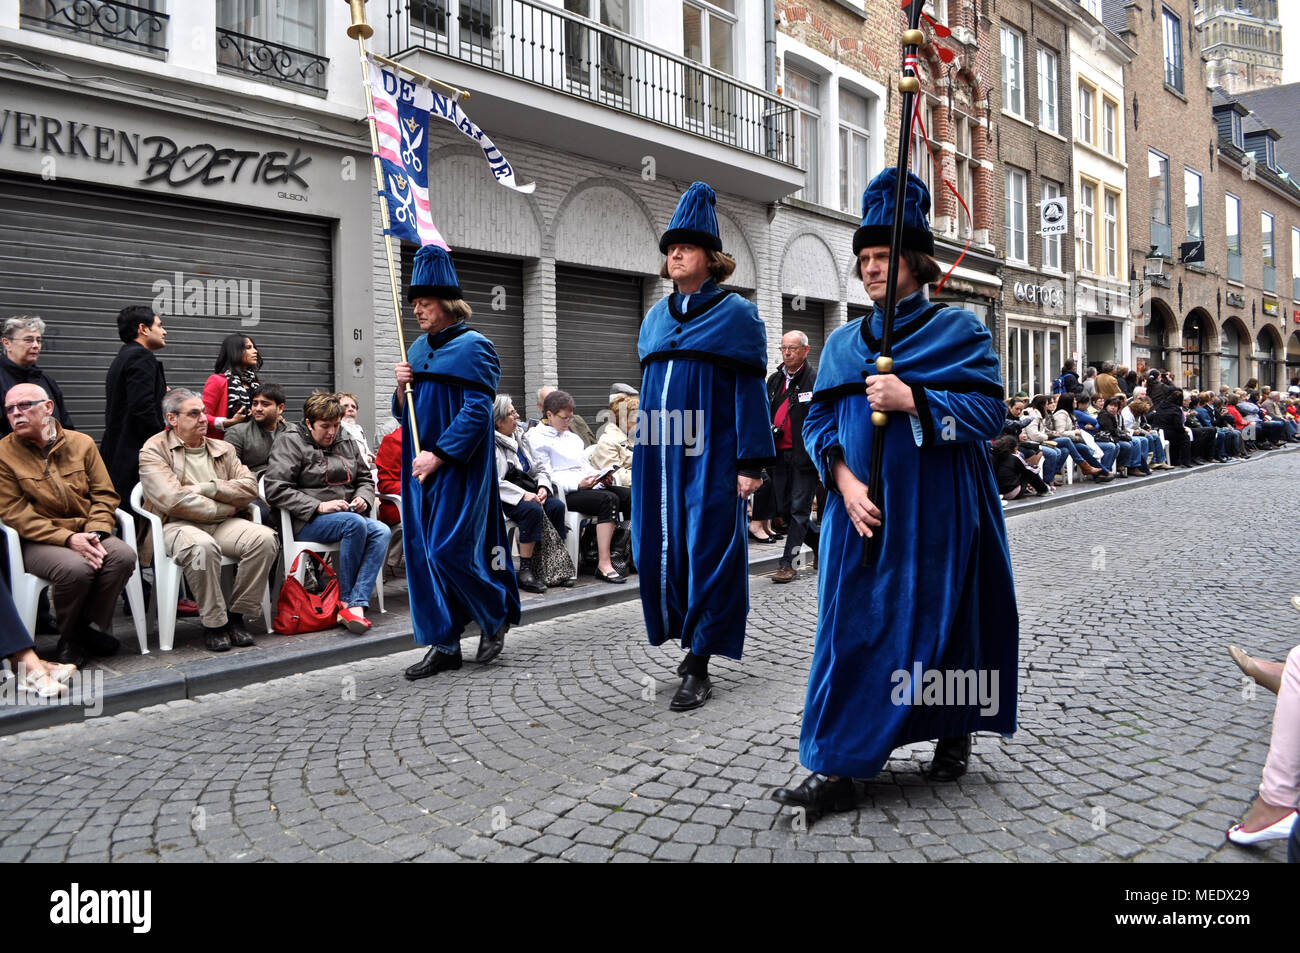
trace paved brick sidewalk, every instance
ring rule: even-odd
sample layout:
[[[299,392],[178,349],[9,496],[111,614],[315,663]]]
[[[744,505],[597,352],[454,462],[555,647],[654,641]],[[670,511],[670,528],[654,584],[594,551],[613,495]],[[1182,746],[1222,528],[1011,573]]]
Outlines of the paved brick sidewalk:
[[[956,785],[931,785],[920,776],[931,746],[900,748],[856,813],[832,816],[801,832],[768,796],[771,789],[803,775],[794,754],[815,617],[815,581],[808,575],[785,587],[755,576],[746,660],[715,662],[716,697],[700,712],[668,712],[678,652],[647,647],[637,603],[584,612],[513,631],[501,661],[411,685],[399,675],[420,653],[373,659],[132,713],[0,739],[6,786],[0,798],[0,860],[535,860],[1103,860],[1281,861],[1284,844],[1255,852],[1224,845],[1222,830],[1240,816],[1257,786],[1271,722],[1272,696],[1246,697],[1224,647],[1231,640],[1262,656],[1278,658],[1297,641],[1300,618],[1287,604],[1300,585],[1292,559],[1263,579],[1262,557],[1293,554],[1300,524],[1294,505],[1300,455],[1284,454],[1245,469],[1225,468],[1105,498],[1015,515],[1009,521],[1022,618],[1020,730],[1011,740],[979,736],[971,773]],[[1111,593],[1106,609],[1088,606],[1098,588]]]

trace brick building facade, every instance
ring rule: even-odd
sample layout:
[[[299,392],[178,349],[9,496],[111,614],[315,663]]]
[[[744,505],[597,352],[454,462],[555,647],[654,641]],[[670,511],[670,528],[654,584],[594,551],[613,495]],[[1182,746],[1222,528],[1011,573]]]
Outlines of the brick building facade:
[[[1300,192],[1264,165],[1266,136],[1253,138],[1261,160],[1252,163],[1245,152],[1247,129],[1238,145],[1222,138],[1214,114],[1216,95],[1206,88],[1206,66],[1199,54],[1200,39],[1187,16],[1168,6],[1108,0],[1106,16],[1135,55],[1125,71],[1125,87],[1130,97],[1127,130],[1129,170],[1129,271],[1131,281],[1135,364],[1169,369],[1183,389],[1216,389],[1220,384],[1239,385],[1254,377],[1273,387],[1284,383],[1283,355],[1290,344],[1300,361],[1300,337],[1288,332],[1300,303],[1295,298],[1296,248],[1300,235]],[[1265,213],[1272,222],[1272,273],[1265,273]],[[1230,110],[1221,109],[1232,135]]]

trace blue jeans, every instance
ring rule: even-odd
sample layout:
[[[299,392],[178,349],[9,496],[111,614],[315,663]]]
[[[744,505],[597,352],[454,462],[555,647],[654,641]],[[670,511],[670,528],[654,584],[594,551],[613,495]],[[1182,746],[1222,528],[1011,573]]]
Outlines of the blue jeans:
[[[1057,444],[1058,449],[1064,450],[1069,456],[1073,458],[1076,464],[1081,464],[1086,461],[1090,464],[1095,463],[1090,457],[1086,458],[1071,439],[1067,437],[1052,437],[1052,441]]]
[[[391,532],[389,527],[382,523],[353,512],[317,514],[296,535],[297,541],[327,543],[340,542],[339,569],[340,602],[350,607],[367,608],[383,564]]]
[[[1059,447],[1055,448],[1040,445],[1038,449],[1042,455],[1043,460],[1042,465],[1043,470],[1042,475],[1044,482],[1050,485],[1061,469],[1067,456],[1066,451]]]
[[[1119,451],[1119,445],[1112,443],[1101,442],[1097,444],[1102,453],[1102,460],[1100,464],[1094,464],[1100,466],[1103,470],[1114,473],[1114,464]],[[1090,459],[1089,463],[1094,463]]]

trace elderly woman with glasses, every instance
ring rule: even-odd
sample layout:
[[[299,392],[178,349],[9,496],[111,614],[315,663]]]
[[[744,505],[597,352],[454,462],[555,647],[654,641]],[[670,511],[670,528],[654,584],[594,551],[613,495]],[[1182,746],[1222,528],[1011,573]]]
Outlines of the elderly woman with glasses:
[[[511,396],[502,394],[495,398],[493,410],[495,450],[499,492],[504,515],[518,526],[520,566],[516,579],[520,589],[537,593],[546,592],[547,586],[536,573],[533,561],[536,546],[542,540],[543,518],[549,518],[561,539],[566,537],[566,504],[555,495],[555,482],[546,465],[533,455],[527,441],[517,438],[520,415],[514,407]]]
[[[573,399],[567,392],[557,390],[549,393],[543,401],[544,421],[529,433],[529,442],[538,459],[548,467],[558,488],[564,491],[566,506],[573,511],[597,517],[597,560],[596,577],[607,583],[624,584],[628,578],[613,568],[610,548],[620,511],[626,518],[631,512],[631,490],[613,484],[614,471],[597,469],[588,462],[583,441],[571,428],[575,407]]]
[[[75,429],[71,416],[66,409],[64,395],[55,381],[36,363],[42,351],[46,324],[40,317],[25,315],[14,315],[5,320],[0,337],[3,352],[0,356],[0,401],[16,384],[29,383],[41,387],[54,403],[54,416],[65,429]],[[12,429],[6,417],[0,417],[0,438],[10,433]]]

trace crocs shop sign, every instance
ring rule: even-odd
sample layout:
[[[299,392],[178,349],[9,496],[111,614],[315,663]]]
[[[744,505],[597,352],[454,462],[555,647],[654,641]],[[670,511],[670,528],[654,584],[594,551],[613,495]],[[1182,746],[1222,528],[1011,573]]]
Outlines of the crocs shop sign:
[[[1064,290],[1060,287],[1055,288],[1024,282],[1015,282],[1013,290],[1016,301],[1035,303],[1043,306],[1060,307],[1064,306]]]

